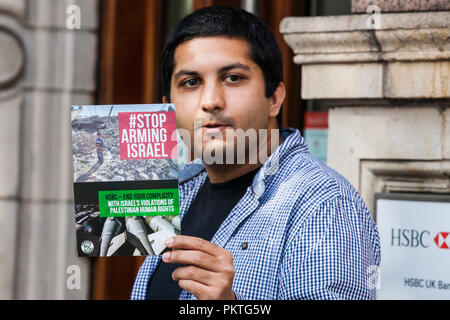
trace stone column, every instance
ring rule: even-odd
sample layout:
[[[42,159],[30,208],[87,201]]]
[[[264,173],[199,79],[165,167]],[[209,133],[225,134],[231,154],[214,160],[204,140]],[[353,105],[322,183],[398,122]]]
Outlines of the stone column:
[[[302,65],[301,95],[303,99],[319,99],[327,102],[329,106],[328,165],[340,172],[357,188],[373,212],[374,206],[374,193],[388,191],[450,193],[450,11],[386,13],[381,10],[380,15],[366,14],[342,16],[286,18],[282,21],[280,29],[295,55],[294,62]],[[352,1],[353,12],[366,12],[364,6],[367,1]],[[401,5],[403,1],[381,1],[387,3]],[[400,12],[411,8],[395,8]]]
[[[98,1],[84,0],[71,1],[51,0],[0,0],[0,144],[2,152],[0,159],[0,238],[2,245],[0,249],[0,299],[86,299],[89,295],[89,261],[76,257],[76,244],[73,212],[70,108],[71,104],[93,104],[96,85],[98,27]],[[67,7],[74,4],[80,8],[81,28],[73,30],[67,28],[66,21],[74,11],[66,12]],[[76,279],[71,278],[79,269],[81,288],[76,287]]]

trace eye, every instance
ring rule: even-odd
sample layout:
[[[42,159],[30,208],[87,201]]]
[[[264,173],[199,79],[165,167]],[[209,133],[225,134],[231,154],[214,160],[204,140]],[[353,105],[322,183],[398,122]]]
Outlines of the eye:
[[[231,83],[236,83],[242,80],[243,78],[242,76],[234,74],[230,74],[232,75],[229,75],[225,77],[225,81]]]
[[[182,82],[181,85],[182,86],[190,88],[198,86],[199,82],[199,80],[197,79],[192,78],[188,79]]]

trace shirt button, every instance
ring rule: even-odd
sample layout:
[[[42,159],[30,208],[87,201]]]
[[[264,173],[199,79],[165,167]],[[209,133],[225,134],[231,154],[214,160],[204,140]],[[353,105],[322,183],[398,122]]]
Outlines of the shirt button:
[[[241,246],[242,250],[246,250],[248,247],[248,243],[247,242],[243,242]]]

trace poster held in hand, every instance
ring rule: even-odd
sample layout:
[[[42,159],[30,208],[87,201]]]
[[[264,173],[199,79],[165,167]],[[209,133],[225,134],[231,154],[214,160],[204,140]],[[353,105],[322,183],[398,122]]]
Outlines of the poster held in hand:
[[[167,238],[180,233],[179,220],[178,167],[178,150],[175,115],[175,104],[141,104],[139,105],[94,105],[72,106],[71,112],[75,211],[75,223],[78,255],[91,257],[108,256],[159,255],[167,250],[164,243]]]

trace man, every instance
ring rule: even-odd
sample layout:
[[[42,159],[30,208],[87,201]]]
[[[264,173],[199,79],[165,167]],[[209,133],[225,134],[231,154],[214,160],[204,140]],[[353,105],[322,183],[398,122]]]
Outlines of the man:
[[[285,96],[282,74],[281,55],[271,32],[259,19],[245,11],[220,7],[208,7],[197,11],[182,19],[170,34],[163,50],[162,66],[164,102],[175,103],[177,111],[177,128],[190,132],[192,151],[203,156],[203,163],[195,161],[187,165],[180,173],[180,200],[183,235],[169,239],[166,244],[171,250],[161,257],[155,256],[147,257],[138,274],[133,289],[131,299],[373,299],[375,292],[369,280],[369,271],[380,262],[380,246],[376,227],[366,206],[352,186],[340,175],[311,156],[299,131],[288,128],[281,130],[280,139],[270,133],[256,141],[258,151],[265,149],[274,142],[282,144],[264,161],[258,155],[256,160],[246,154],[245,163],[213,163],[205,161],[205,156],[236,151],[236,139],[229,139],[229,132],[241,130],[271,131],[278,128],[277,117]],[[247,143],[244,150],[248,153],[254,145]],[[216,139],[206,139],[214,134]]]
[[[104,141],[102,137],[100,132],[97,132],[96,143],[96,147],[98,160],[98,164],[101,165],[103,162],[103,151]]]

